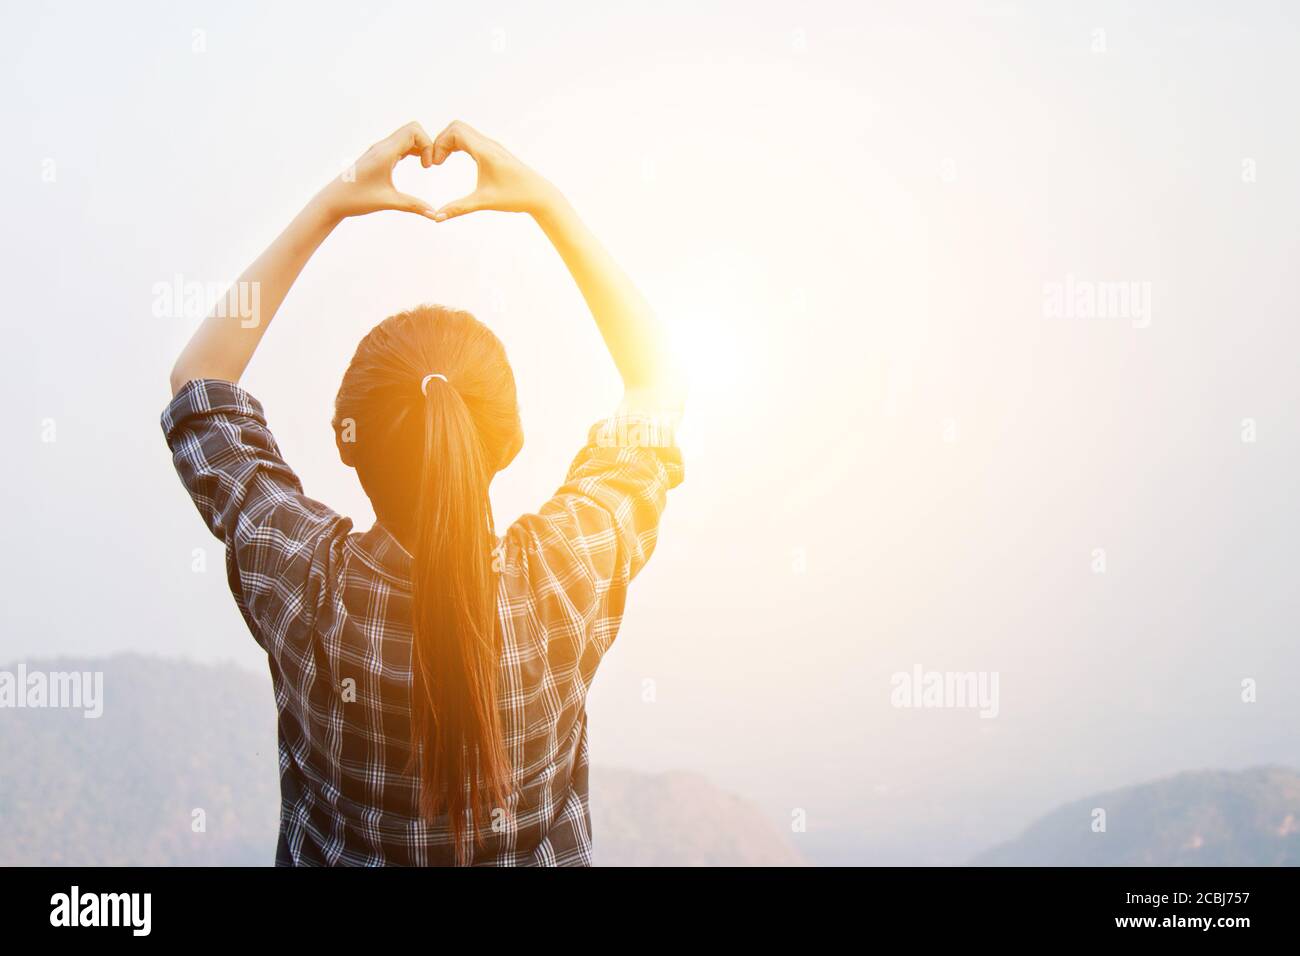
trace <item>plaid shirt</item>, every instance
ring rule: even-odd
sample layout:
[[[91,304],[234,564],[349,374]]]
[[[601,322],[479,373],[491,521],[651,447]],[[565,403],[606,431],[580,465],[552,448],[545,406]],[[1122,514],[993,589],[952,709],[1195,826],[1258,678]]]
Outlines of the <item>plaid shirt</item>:
[[[183,386],[161,417],[178,474],[212,533],[225,542],[229,584],[247,626],[268,657],[277,707],[282,800],[277,865],[452,864],[455,852],[445,820],[429,823],[417,810],[418,778],[407,770],[412,748],[410,736],[412,558],[382,525],[354,534],[351,521],[303,494],[299,479],[281,457],[257,400],[232,383],[204,379]],[[512,769],[512,796],[482,835],[472,862],[501,865],[587,865],[591,863],[586,696],[599,662],[618,632],[629,583],[652,554],[667,491],[682,480],[682,461],[667,428],[648,419],[612,419],[593,427],[564,484],[538,512],[518,519],[501,539],[497,605],[502,650],[498,685],[505,744]]]

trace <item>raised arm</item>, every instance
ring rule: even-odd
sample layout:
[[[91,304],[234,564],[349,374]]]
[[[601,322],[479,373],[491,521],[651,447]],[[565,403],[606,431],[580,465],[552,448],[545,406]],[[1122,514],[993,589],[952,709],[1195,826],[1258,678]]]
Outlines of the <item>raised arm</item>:
[[[425,168],[433,163],[433,143],[419,124],[410,123],[370,148],[347,172],[324,187],[244,273],[196,331],[175,362],[170,378],[173,396],[193,379],[213,379],[238,382],[270,323],[305,264],[342,219],[381,210],[398,210],[434,218],[435,211],[420,199],[396,191],[390,175],[398,161],[407,156],[419,155]]]
[[[433,162],[440,165],[452,152],[463,151],[475,160],[478,170],[476,191],[439,209],[434,217],[438,222],[479,210],[491,210],[528,213],[534,218],[560,255],[586,301],[626,388],[625,406],[672,413],[679,411],[684,397],[684,385],[673,362],[666,332],[643,296],[583,222],[558,189],[494,141],[458,120],[441,132],[433,143]]]

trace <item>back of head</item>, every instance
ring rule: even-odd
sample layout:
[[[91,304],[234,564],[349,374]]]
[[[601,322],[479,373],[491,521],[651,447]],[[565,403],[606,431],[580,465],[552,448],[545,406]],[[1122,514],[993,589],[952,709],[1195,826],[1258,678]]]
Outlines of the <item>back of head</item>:
[[[480,826],[493,805],[505,798],[510,774],[497,707],[499,649],[493,564],[495,537],[487,488],[493,476],[511,461],[522,445],[514,379],[500,340],[469,313],[424,305],[386,319],[364,336],[345,375],[336,400],[334,427],[344,461],[354,466],[378,517],[413,553],[412,745],[420,747],[420,812],[429,820],[446,812],[461,860],[467,809],[472,827]]]

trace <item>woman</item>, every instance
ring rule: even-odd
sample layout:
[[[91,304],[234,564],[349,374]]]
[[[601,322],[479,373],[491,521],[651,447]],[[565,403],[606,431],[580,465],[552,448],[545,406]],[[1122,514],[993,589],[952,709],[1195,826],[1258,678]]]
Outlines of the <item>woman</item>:
[[[225,542],[230,588],[252,634],[268,654],[277,704],[282,802],[277,864],[415,864],[583,865],[591,862],[585,698],[598,664],[618,632],[629,583],[651,555],[667,491],[682,480],[681,461],[670,434],[681,403],[662,331],[647,304],[554,187],[499,145],[456,121],[433,140],[414,122],[369,149],[348,173],[324,187],[241,278],[235,290],[253,290],[260,313],[220,306],[204,321],[176,362],[171,379],[174,398],[161,419],[178,474],[213,533]],[[338,391],[333,425],[342,461],[354,468],[378,518],[371,530],[353,534],[351,522],[308,497],[277,449],[257,400],[236,385],[287,292],[311,255],[343,218],[397,209],[441,222],[482,209],[531,214],[558,251],[590,307],[627,390],[619,416],[594,427],[561,488],[537,513],[521,517],[499,539],[494,530],[487,488],[523,445],[513,375],[500,340],[467,313],[426,305],[385,319],[361,341]],[[470,154],[479,168],[475,192],[438,210],[393,188],[391,173],[402,157],[419,156],[427,169],[458,150]]]

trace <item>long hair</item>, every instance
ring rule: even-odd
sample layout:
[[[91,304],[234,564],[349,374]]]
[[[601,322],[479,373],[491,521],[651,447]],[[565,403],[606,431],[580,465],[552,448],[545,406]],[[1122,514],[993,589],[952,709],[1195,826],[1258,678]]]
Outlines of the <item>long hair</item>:
[[[436,306],[422,306],[385,319],[363,338],[346,372],[336,400],[334,426],[340,444],[351,441],[351,460],[380,520],[413,552],[413,627],[411,713],[412,762],[420,767],[419,812],[428,821],[446,813],[459,863],[467,859],[464,838],[466,819],[476,836],[488,815],[509,795],[510,771],[497,704],[500,639],[496,613],[495,536],[488,493],[490,479],[514,457],[522,442],[514,378],[500,340],[469,313]]]

